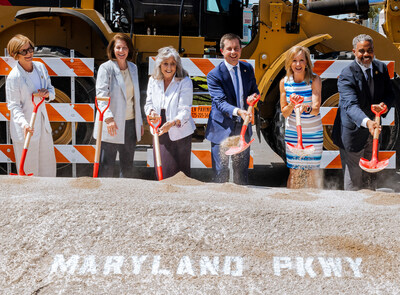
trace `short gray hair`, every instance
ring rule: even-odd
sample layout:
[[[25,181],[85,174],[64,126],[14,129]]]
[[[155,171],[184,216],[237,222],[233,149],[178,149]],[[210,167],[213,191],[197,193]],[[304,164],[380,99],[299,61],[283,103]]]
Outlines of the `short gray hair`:
[[[159,48],[157,56],[155,58],[155,64],[153,73],[152,77],[156,80],[160,80],[164,79],[164,77],[161,71],[161,63],[165,60],[171,58],[169,57],[173,57],[176,63],[176,68],[175,79],[176,77],[179,81],[180,80],[188,76],[188,71],[184,70],[182,66],[181,59],[176,49],[171,46]]]
[[[373,45],[373,41],[372,37],[366,34],[361,34],[355,37],[354,38],[352,42],[353,46],[353,50],[354,49],[356,48],[358,43],[360,42],[367,41],[371,43],[372,48],[374,47]]]

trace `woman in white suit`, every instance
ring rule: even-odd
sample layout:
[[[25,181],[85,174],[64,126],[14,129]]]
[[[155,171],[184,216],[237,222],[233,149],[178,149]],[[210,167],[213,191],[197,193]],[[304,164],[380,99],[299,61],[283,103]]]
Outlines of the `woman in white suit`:
[[[182,66],[180,57],[177,51],[172,47],[164,47],[159,50],[155,60],[155,68],[153,74],[149,79],[145,109],[146,114],[154,123],[161,116],[162,121],[159,135],[162,169],[164,179],[170,177],[181,171],[190,177],[191,138],[196,126],[191,116],[191,109],[193,97],[193,87],[192,82],[187,73]]]
[[[98,177],[112,177],[113,174],[117,151],[119,152],[120,166],[120,177],[133,177],[133,165],[136,142],[140,140],[144,130],[143,125],[140,106],[140,95],[137,68],[135,64],[129,61],[133,58],[133,48],[132,41],[126,34],[117,33],[110,42],[107,48],[108,61],[102,64],[99,68],[96,81],[96,97],[110,97],[110,106],[104,115],[104,121],[102,133],[102,139],[99,170]],[[97,133],[99,113],[97,112],[94,131],[94,136],[96,139]],[[103,101],[99,101],[99,105],[100,109],[104,109],[107,104]]]
[[[32,173],[36,176],[56,177],[56,162],[51,128],[47,113],[46,108],[44,103],[39,106],[34,126],[30,126],[30,121],[34,107],[32,100],[32,94],[37,93],[39,97],[35,96],[35,103],[39,103],[42,96],[47,101],[55,100],[55,92],[54,88],[51,84],[50,78],[45,67],[42,63],[33,61],[34,44],[30,39],[25,36],[18,34],[13,37],[8,43],[7,48],[9,55],[18,61],[17,65],[13,68],[6,80],[6,96],[8,108],[11,114],[10,125],[10,131],[13,144],[16,161],[17,169],[19,168],[25,138],[29,131],[32,135],[24,166],[24,170],[26,174]]]

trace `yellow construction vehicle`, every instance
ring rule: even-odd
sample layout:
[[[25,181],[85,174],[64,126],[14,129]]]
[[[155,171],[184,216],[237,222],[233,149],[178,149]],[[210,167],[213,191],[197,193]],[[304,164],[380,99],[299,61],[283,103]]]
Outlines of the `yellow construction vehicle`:
[[[219,52],[218,40],[224,33],[232,32],[242,36],[243,28],[243,10],[248,4],[248,0],[114,0],[60,0],[56,1],[5,0],[0,2],[0,47],[5,48],[8,41],[14,34],[21,33],[27,35],[36,45],[35,56],[69,56],[72,48],[76,57],[93,57],[97,66],[106,60],[106,46],[114,34],[121,31],[131,35],[136,52],[134,62],[138,65],[142,96],[144,101],[148,75],[148,58],[155,55],[160,47],[172,45],[185,57],[203,57],[206,52]],[[291,46],[300,45],[309,47],[315,59],[351,59],[352,40],[357,34],[364,33],[371,35],[374,40],[376,57],[382,60],[395,60],[395,71],[400,73],[399,31],[399,8],[396,0],[389,0],[386,4],[386,22],[384,26],[387,38],[372,30],[358,24],[329,17],[333,15],[350,12],[365,17],[369,8],[368,0],[327,0],[301,5],[298,0],[292,2],[279,0],[260,0],[253,13],[252,40],[243,48],[242,59],[255,59],[255,72],[262,100],[257,109],[257,134],[262,134],[272,149],[284,158],[284,125],[279,112],[279,80],[284,76],[284,54]],[[93,102],[95,95],[95,82],[94,78],[76,78],[76,102],[85,103]],[[335,106],[338,102],[336,79],[323,79],[323,105],[328,106]],[[61,78],[53,78],[53,83],[57,90],[57,102],[70,102],[70,80]],[[397,125],[384,128],[382,149],[393,149],[398,139],[399,129]],[[77,128],[77,143],[85,144],[90,142],[93,129],[93,123],[78,123]],[[59,125],[57,135],[53,135],[56,144],[66,144],[71,141],[70,128],[63,129]],[[330,129],[326,126],[324,144],[326,149],[336,149],[330,138]],[[0,77],[0,100],[5,100],[4,86],[6,77]],[[0,143],[4,143],[5,125],[0,123]],[[394,79],[394,84],[400,94],[398,79]],[[199,126],[198,137],[205,126]],[[396,122],[400,117],[396,111]]]

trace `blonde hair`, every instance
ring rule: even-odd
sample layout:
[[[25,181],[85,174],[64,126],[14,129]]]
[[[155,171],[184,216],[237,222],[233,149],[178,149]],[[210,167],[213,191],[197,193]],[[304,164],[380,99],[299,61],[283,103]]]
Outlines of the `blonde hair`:
[[[285,65],[286,75],[288,77],[293,76],[293,71],[291,67],[294,57],[301,53],[304,53],[306,61],[305,74],[304,80],[308,85],[312,79],[316,76],[312,71],[312,65],[309,48],[306,47],[300,46],[294,46],[287,52],[286,57]]]
[[[180,80],[188,76],[188,71],[184,70],[181,62],[181,59],[176,49],[171,46],[159,48],[157,56],[155,58],[155,63],[154,70],[152,75],[153,79],[157,80],[161,80],[165,78],[164,77],[161,70],[161,63],[165,60],[171,58],[169,57],[173,57],[176,63],[176,69],[175,78],[179,80]]]
[[[7,48],[8,54],[16,60],[20,50],[26,43],[29,43],[32,48],[34,48],[34,43],[27,37],[23,35],[19,34],[18,34],[13,37],[10,40],[7,45]]]

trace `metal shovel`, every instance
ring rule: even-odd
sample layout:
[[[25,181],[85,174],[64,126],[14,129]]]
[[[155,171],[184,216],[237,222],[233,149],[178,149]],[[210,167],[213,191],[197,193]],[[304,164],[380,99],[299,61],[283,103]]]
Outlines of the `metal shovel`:
[[[242,126],[242,127],[240,135],[239,144],[240,145],[231,147],[224,153],[228,156],[238,154],[246,150],[251,144],[255,139],[254,138],[248,143],[246,143],[245,139],[245,135],[247,128],[248,125],[250,121],[250,116],[247,116]],[[252,112],[255,104],[257,103],[260,98],[259,94],[256,99],[252,102],[250,104],[248,99],[247,101],[248,105],[249,103],[248,112]]]
[[[288,142],[287,145],[289,150],[293,153],[301,157],[304,157],[310,155],[315,151],[315,146],[311,145],[305,147],[303,146],[302,137],[302,129],[301,125],[300,108],[296,106],[299,105],[304,102],[304,97],[294,94],[293,93],[290,97],[290,101],[295,104],[296,123],[297,135],[297,142],[296,146]]]
[[[163,180],[162,166],[160,150],[159,137],[158,132],[159,132],[158,128],[160,127],[162,121],[160,116],[158,123],[156,124],[158,125],[153,124],[149,118],[149,116],[147,116],[147,120],[149,124],[152,128],[153,129],[154,143],[154,149],[156,160],[156,168],[158,177],[158,181]]]
[[[33,172],[27,175],[24,170],[24,165],[28,149],[32,135],[32,133],[28,132],[24,142],[24,146],[21,157],[19,170],[18,174],[11,173],[13,174],[11,175],[29,176],[33,176]],[[35,93],[36,94],[32,94],[32,102],[34,106],[34,107],[29,126],[33,128],[35,123],[38,107],[44,102],[45,98],[46,97],[42,97],[40,102],[37,105],[34,101],[34,97],[39,95]]]
[[[99,119],[97,133],[96,148],[95,153],[95,157],[93,171],[93,178],[97,178],[98,176],[99,164],[101,148],[101,142],[102,132],[103,120],[104,114],[109,107],[110,103],[110,97],[96,97],[95,101],[96,109],[98,110],[99,114]],[[98,105],[98,101],[108,101],[107,105],[103,111],[101,111]]]
[[[371,173],[375,173],[380,171],[387,167],[389,163],[389,159],[385,159],[381,161],[378,161],[378,148],[380,129],[379,131],[380,123],[380,116],[385,112],[387,108],[385,104],[384,110],[383,108],[380,112],[376,112],[372,106],[371,107],[372,112],[376,115],[375,120],[375,121],[378,125],[378,128],[375,128],[373,138],[373,142],[372,157],[371,161],[366,160],[365,158],[361,158],[359,162],[359,164],[360,168],[367,172]]]

